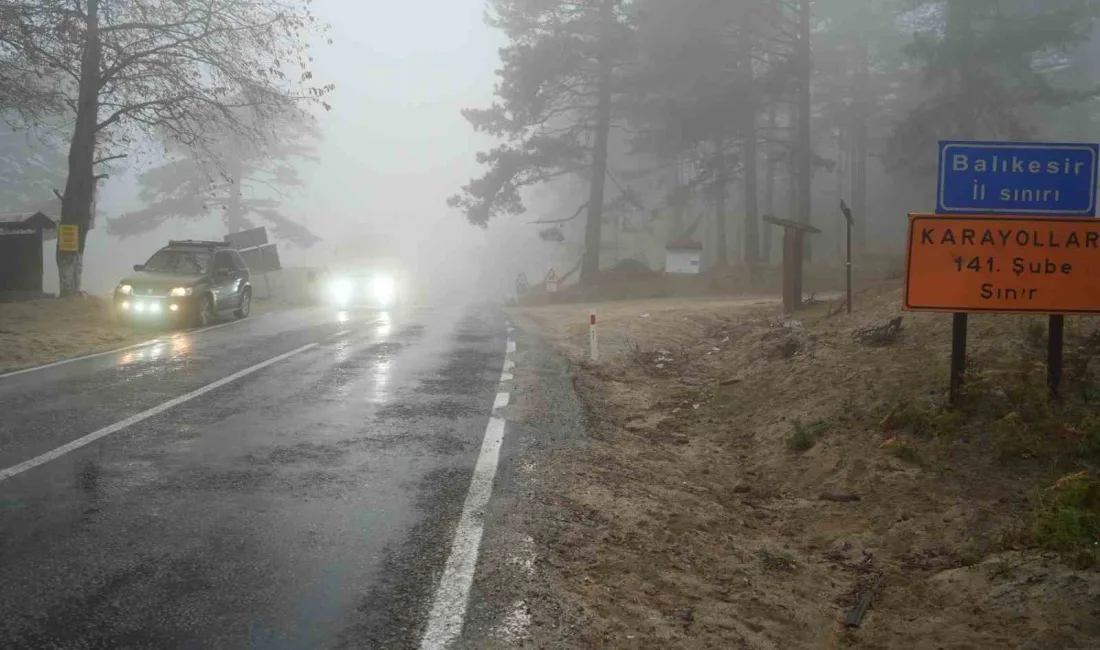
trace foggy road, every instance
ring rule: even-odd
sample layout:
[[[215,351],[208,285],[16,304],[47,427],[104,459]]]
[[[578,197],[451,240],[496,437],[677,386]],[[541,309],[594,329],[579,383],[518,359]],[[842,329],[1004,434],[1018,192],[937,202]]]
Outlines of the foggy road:
[[[277,313],[205,331],[163,334],[157,343],[0,379],[0,648],[418,648],[437,583],[444,568],[497,393],[507,340],[503,318],[496,311],[471,307],[410,308],[394,312],[311,310]]]

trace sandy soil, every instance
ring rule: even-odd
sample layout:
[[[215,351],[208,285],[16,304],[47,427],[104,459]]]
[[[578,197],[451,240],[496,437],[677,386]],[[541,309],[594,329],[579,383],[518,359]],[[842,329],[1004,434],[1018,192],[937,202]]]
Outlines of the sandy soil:
[[[899,339],[883,347],[857,342],[855,332],[900,317],[900,290],[894,282],[859,294],[854,316],[841,313],[839,304],[821,304],[790,319],[769,300],[655,300],[598,305],[601,362],[586,361],[589,305],[518,308],[511,313],[520,326],[551,341],[575,363],[575,387],[588,408],[590,427],[584,444],[545,460],[537,471],[542,491],[530,515],[541,568],[560,602],[579,610],[575,645],[590,648],[1021,648],[1100,648],[1100,572],[1069,567],[1063,556],[1015,547],[1004,540],[1028,517],[1035,499],[1059,474],[1036,463],[1005,466],[975,441],[928,442],[916,460],[894,452],[897,434],[883,432],[882,417],[904,399],[943,399],[950,347],[950,317],[905,314]],[[975,366],[991,368],[1010,354],[1036,320],[1012,317],[972,318],[970,355]],[[872,603],[860,627],[847,629],[844,617],[865,594]],[[1098,326],[1094,319],[1068,319],[1069,339]],[[794,448],[798,435],[810,442]]]

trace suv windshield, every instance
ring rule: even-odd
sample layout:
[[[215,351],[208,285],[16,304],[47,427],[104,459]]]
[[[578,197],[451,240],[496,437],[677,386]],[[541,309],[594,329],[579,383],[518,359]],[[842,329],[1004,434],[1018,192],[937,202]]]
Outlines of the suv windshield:
[[[210,252],[195,250],[163,249],[153,255],[144,265],[144,270],[150,272],[183,274],[188,275],[203,275],[207,273],[212,257]]]

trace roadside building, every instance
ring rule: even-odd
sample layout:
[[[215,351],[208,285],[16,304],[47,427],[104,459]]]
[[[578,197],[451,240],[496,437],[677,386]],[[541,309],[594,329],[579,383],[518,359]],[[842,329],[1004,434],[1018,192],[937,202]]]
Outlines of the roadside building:
[[[57,237],[57,222],[42,212],[0,213],[0,299],[11,300],[41,297],[43,290],[44,254],[44,243]]]

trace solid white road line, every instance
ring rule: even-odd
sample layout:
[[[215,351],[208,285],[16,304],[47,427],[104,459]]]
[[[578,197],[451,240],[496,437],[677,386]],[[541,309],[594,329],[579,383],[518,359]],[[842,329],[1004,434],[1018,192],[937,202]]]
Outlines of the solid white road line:
[[[159,338],[128,346],[105,351],[62,360],[42,365],[30,367],[10,372],[4,374],[0,374],[0,380],[11,377],[31,372],[55,367],[80,361],[109,355],[137,348],[148,346],[161,342],[163,340]]]
[[[86,435],[58,448],[19,464],[0,471],[0,482],[11,478],[89,444],[170,409],[253,373],[315,347],[317,343],[311,343],[247,368],[186,394],[163,403],[155,407]]]
[[[486,514],[485,509],[490,498],[505,431],[505,420],[495,415],[498,410],[508,405],[511,395],[506,392],[498,392],[465,502],[442,578],[436,593],[425,633],[420,646],[421,650],[443,650],[462,634],[469,594],[476,567]],[[514,365],[506,356],[503,375]],[[508,354],[515,351],[515,343],[509,339],[507,348]]]

